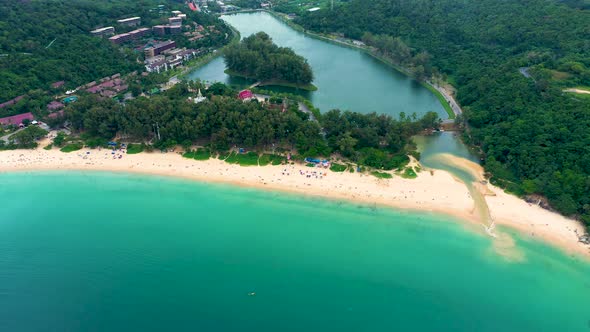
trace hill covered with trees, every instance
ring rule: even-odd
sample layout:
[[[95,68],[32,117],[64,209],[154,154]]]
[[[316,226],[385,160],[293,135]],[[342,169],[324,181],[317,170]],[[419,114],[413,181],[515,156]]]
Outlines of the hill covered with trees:
[[[65,1],[52,0],[48,1],[33,0],[23,1],[0,0],[0,70],[0,103],[4,102],[37,89],[48,90],[52,82],[65,81],[65,88],[73,88],[100,78],[117,73],[123,74],[142,69],[144,65],[136,60],[141,56],[141,50],[134,50],[130,47],[119,47],[104,39],[91,36],[90,31],[97,28],[114,25],[118,34],[137,27],[123,27],[116,24],[116,20],[132,16],[141,16],[142,26],[150,27],[164,22],[170,14],[171,9],[181,8],[186,5],[179,1],[171,1],[166,3],[162,10],[158,9],[159,0],[107,0],[95,1],[87,0]],[[215,27],[219,33],[210,35],[194,43],[189,43],[188,38],[181,34],[163,37],[176,39],[178,47],[203,47],[218,46],[227,42],[226,36],[232,32],[223,22],[213,16],[186,10],[188,17],[202,25]],[[0,116],[10,115],[10,109],[0,110]]]
[[[273,43],[271,38],[265,32],[260,32],[243,39],[239,44],[233,45],[227,48],[224,54],[227,71],[230,74],[252,78],[269,84],[284,85],[293,85],[300,88],[312,89],[313,73],[311,67],[303,57],[297,54],[290,48],[280,47]]]
[[[583,95],[563,92],[566,87],[590,87],[590,14],[582,2],[537,0],[517,1],[486,0],[467,2],[455,0],[416,0],[408,1],[386,0],[352,0],[333,11],[323,10],[305,14],[295,21],[314,32],[341,33],[350,38],[361,39],[375,47],[383,54],[403,65],[411,67],[422,66],[424,76],[434,75],[444,78],[457,88],[457,96],[465,111],[464,116],[467,126],[466,141],[480,149],[484,157],[484,164],[492,180],[519,194],[546,196],[552,207],[569,216],[578,216],[590,226],[590,98]]]

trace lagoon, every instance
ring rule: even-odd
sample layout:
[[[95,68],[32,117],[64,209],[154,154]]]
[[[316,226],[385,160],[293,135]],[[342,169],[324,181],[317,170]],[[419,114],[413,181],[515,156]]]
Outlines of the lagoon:
[[[407,115],[415,113],[419,116],[430,111],[437,112],[443,119],[448,116],[435,96],[417,82],[360,50],[334,44],[314,38],[295,30],[266,12],[256,12],[222,16],[223,19],[237,29],[243,38],[262,30],[269,35],[278,46],[290,47],[308,60],[314,72],[315,78],[313,84],[319,88],[313,92],[299,91],[298,93],[306,97],[324,113],[335,108],[366,113],[374,112],[388,114],[396,117],[403,112]],[[225,65],[221,56],[190,73],[186,78],[199,79],[210,82],[222,82],[243,87],[250,81],[231,77],[224,73]],[[296,92],[294,89],[277,88],[276,91]]]

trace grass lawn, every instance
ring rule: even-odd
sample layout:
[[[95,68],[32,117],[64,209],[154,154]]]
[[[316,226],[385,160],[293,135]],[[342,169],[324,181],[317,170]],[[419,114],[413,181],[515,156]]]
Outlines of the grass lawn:
[[[393,177],[393,175],[389,173],[376,171],[374,171],[370,174],[378,178],[383,179],[389,179]]]
[[[83,148],[83,144],[81,143],[69,143],[59,150],[62,152],[68,153],[71,152],[79,150]]]
[[[211,153],[210,149],[206,148],[197,148],[199,149],[193,151],[191,150],[183,154],[183,157],[190,158],[197,160],[201,160],[202,161],[210,159],[211,155]]]
[[[218,156],[217,157],[218,159],[223,160],[227,159],[231,154],[230,152],[226,151],[224,152],[219,152]]]
[[[417,177],[417,175],[413,168],[411,167],[406,167],[402,173],[401,174],[400,173],[401,177],[408,179],[413,179]]]
[[[258,164],[258,159],[259,157],[257,153],[250,151],[250,152],[243,154],[238,154],[234,152],[233,152],[224,160],[227,162],[231,164],[238,164],[241,166],[257,166]]]
[[[54,145],[50,144],[46,146],[42,149],[46,150],[50,150],[54,147],[52,146]]]
[[[209,149],[205,148],[198,148],[194,153],[194,157],[192,157],[196,160],[206,160],[210,159],[211,155],[211,151]]]
[[[449,104],[441,93],[432,86],[429,84],[423,83],[422,85],[432,92],[437,98],[445,110],[448,115],[449,119],[455,119],[456,116],[454,112]]]
[[[279,165],[283,163],[287,159],[284,157],[279,155],[269,154],[264,154],[259,158],[258,163],[261,166],[265,166],[270,164],[273,165]]]
[[[129,144],[127,147],[127,154],[137,154],[143,152],[144,148],[145,147],[141,144]]]
[[[347,166],[345,165],[334,163],[332,163],[331,167],[330,165],[330,170],[334,172],[344,172],[347,168]]]

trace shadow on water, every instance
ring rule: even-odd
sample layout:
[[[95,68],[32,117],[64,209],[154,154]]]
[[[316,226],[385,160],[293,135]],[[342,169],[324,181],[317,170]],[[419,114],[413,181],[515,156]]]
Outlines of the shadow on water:
[[[475,164],[479,165],[479,158],[470,152],[465,144],[452,132],[442,132],[426,136],[417,136],[413,138],[416,143],[420,154],[420,163],[427,168],[447,171],[459,180],[465,184],[474,202],[474,212],[486,230],[490,235],[495,236],[493,232],[494,224],[492,219],[484,196],[485,192],[485,188],[482,175],[468,164]]]

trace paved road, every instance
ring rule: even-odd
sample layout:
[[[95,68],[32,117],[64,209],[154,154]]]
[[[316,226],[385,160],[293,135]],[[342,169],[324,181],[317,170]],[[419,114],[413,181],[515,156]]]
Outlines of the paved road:
[[[462,110],[461,108],[455,100],[453,96],[448,93],[447,91],[438,85],[434,83],[430,82],[427,82],[430,84],[438,91],[442,94],[446,101],[448,102],[456,116],[462,114]]]
[[[9,137],[23,130],[24,128],[20,129],[19,129],[16,131],[1,137],[0,136],[0,140],[2,140],[6,143],[8,143],[8,137]]]
[[[312,121],[317,121],[317,118],[316,120],[315,116],[305,104],[301,102],[298,102],[298,107],[299,111],[301,111],[308,114],[310,118],[308,118]]]

